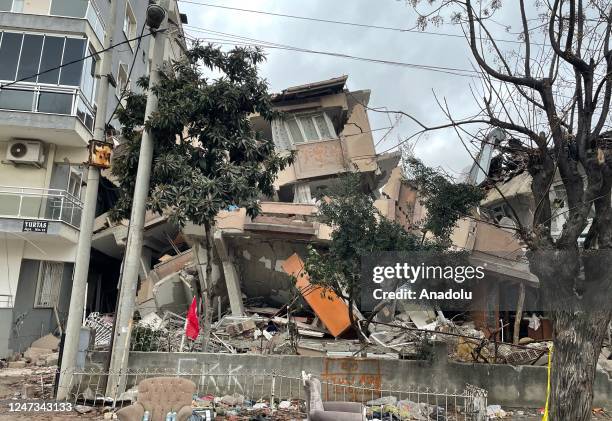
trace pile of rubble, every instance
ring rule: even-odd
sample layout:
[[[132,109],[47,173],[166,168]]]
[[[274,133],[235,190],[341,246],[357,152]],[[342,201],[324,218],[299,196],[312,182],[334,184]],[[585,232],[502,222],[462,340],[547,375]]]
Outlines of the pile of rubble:
[[[210,395],[195,398],[191,405],[196,412],[200,408],[204,409],[213,408],[217,418],[215,419],[234,420],[251,420],[255,419],[260,420],[266,419],[275,420],[285,420],[306,419],[305,401],[299,399],[283,400],[275,399],[273,406],[268,398],[255,401],[250,400],[235,392],[233,395],[228,395],[217,397]]]
[[[11,356],[6,363],[7,368],[24,368],[29,366],[46,367],[54,367],[58,365],[59,352],[58,354],[60,339],[51,334],[49,334],[34,341],[30,347],[23,353],[16,353]]]
[[[53,399],[54,383],[57,372],[56,368],[52,367],[39,367],[33,366],[24,368],[7,368],[0,371],[0,376],[2,387],[4,394],[0,395],[0,399],[15,399],[19,400],[36,399]]]

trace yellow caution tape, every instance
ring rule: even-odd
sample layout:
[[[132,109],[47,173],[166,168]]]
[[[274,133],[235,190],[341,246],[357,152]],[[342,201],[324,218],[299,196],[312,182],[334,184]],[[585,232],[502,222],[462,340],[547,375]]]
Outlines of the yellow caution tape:
[[[547,373],[547,384],[546,401],[542,421],[548,421],[549,403],[550,392],[551,386],[551,366],[553,349],[553,345],[551,343],[549,346],[548,362]]]

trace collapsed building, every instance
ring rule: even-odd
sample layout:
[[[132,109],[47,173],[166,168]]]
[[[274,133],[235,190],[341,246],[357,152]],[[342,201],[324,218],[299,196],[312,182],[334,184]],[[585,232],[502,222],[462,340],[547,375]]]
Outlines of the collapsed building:
[[[323,244],[330,239],[331,228],[318,222],[315,197],[335,182],[341,174],[351,172],[359,174],[363,192],[381,198],[379,191],[399,163],[400,153],[376,154],[367,111],[370,94],[369,90],[349,91],[346,87],[347,75],[337,78],[286,89],[272,97],[274,108],[282,113],[282,117],[269,123],[257,115],[252,116],[252,125],[266,138],[274,141],[277,150],[283,153],[294,152],[294,163],[279,174],[275,182],[276,196],[261,200],[261,213],[252,219],[243,208],[229,209],[218,214],[213,237],[213,306],[215,310],[229,308],[233,316],[245,316],[245,300],[271,306],[282,306],[292,299],[292,280],[282,268],[283,262],[293,254],[304,256],[308,244]],[[146,217],[137,308],[141,317],[164,308],[178,313],[185,312],[191,300],[192,281],[203,282],[206,263],[204,228],[190,224],[179,229],[162,216],[148,213]],[[94,268],[102,267],[104,272],[116,272],[126,243],[128,222],[112,223],[104,213],[97,220],[91,247],[97,252],[92,259]],[[93,293],[88,297],[87,312],[103,312],[108,311]],[[114,264],[96,264],[98,254],[114,260]],[[103,277],[102,273],[95,273],[89,280]]]
[[[292,276],[301,266],[309,245],[324,246],[331,238],[332,228],[318,221],[316,197],[337,181],[340,175],[350,172],[359,174],[363,192],[374,197],[374,203],[382,216],[397,222],[407,230],[419,233],[427,212],[420,199],[418,186],[404,177],[399,166],[400,153],[376,154],[367,113],[370,91],[349,91],[346,87],[347,76],[285,89],[271,98],[275,108],[283,117],[269,123],[257,115],[252,116],[253,127],[273,142],[280,153],[295,153],[295,162],[277,176],[274,197],[261,198],[261,212],[255,217],[248,216],[245,209],[231,207],[217,216],[212,240],[212,283],[213,335],[209,344],[192,343],[190,349],[224,352],[291,352],[305,355],[352,356],[361,349],[347,319],[348,307],[341,299],[313,302],[303,292],[309,284],[296,285]],[[530,180],[517,164],[500,176],[500,157],[494,156],[493,150],[480,152],[486,161],[487,178],[472,169],[469,180],[476,185],[492,178],[498,185],[497,189],[490,188],[480,207],[458,222],[451,237],[454,250],[466,250],[471,264],[484,267],[487,275],[475,289],[471,307],[461,315],[446,315],[432,310],[412,311],[400,306],[379,314],[370,328],[370,346],[367,353],[412,359],[421,352],[420,343],[432,337],[427,331],[440,333],[453,344],[452,348],[460,360],[521,363],[545,362],[546,343],[551,337],[550,323],[540,314],[525,313],[518,316],[514,309],[520,288],[526,289],[527,301],[537,299],[538,279],[529,272],[524,246],[513,229],[513,221],[498,190],[527,216],[533,206],[529,188]],[[206,254],[204,228],[189,223],[183,227],[174,226],[166,217],[149,212],[146,217],[138,293],[136,298],[137,324],[149,334],[151,329],[165,337],[154,346],[149,339],[141,340],[142,331],[137,331],[132,341],[137,350],[180,351],[184,349],[184,318],[197,287],[205,288]],[[117,276],[127,237],[128,221],[113,223],[104,214],[97,218],[92,245],[95,250],[89,284]],[[91,285],[87,302],[88,325],[106,334],[96,338],[96,344],[106,348],[112,325],[112,314],[104,318],[101,314],[113,312],[116,293]],[[290,314],[301,343],[292,345],[287,329],[272,342],[266,335],[266,346],[260,341],[269,324],[287,326]],[[498,348],[498,344],[510,343],[517,327],[523,346]]]

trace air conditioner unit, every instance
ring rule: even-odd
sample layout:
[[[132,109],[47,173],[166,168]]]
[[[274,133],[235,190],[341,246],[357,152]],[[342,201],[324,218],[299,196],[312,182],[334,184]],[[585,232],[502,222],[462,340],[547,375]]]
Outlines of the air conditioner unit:
[[[7,150],[6,159],[16,164],[22,164],[41,165],[44,161],[44,147],[43,142],[37,140],[23,139],[14,139],[9,142]]]

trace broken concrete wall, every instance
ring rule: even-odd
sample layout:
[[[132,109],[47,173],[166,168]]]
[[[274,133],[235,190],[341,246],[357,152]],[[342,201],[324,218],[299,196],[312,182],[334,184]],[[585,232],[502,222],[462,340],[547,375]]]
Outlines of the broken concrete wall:
[[[297,253],[302,256],[306,255],[306,243],[283,240],[269,240],[257,238],[230,238],[228,242],[234,253],[234,260],[238,272],[243,293],[249,297],[265,297],[273,303],[281,305],[285,304],[291,300],[293,283],[291,279],[283,270],[281,264],[292,254]]]
[[[167,276],[158,282],[153,287],[152,292],[156,305],[157,311],[169,311],[180,314],[186,312],[193,298],[193,293],[190,286],[186,282],[181,279],[180,273],[177,272]]]
[[[284,355],[267,356],[246,354],[160,353],[131,352],[129,362],[130,369],[168,370],[193,371],[197,373],[236,373],[232,380],[239,384],[244,377],[238,373],[269,372],[300,378],[302,370],[337,383],[351,384],[365,380],[369,383],[376,380],[390,390],[406,390],[411,386],[431,387],[442,391],[463,390],[467,383],[486,389],[489,395],[489,402],[506,406],[539,408],[544,406],[547,386],[547,367],[458,363],[448,361],[446,344],[436,344],[429,360],[400,360],[316,357]],[[594,406],[612,407],[612,381],[605,373],[597,371],[594,386]],[[96,353],[93,360],[102,362],[106,353]],[[261,389],[269,392],[269,384]]]
[[[30,346],[32,342],[46,334],[54,332],[57,327],[56,319],[53,308],[35,307],[36,292],[39,275],[40,261],[23,259],[21,267],[20,278],[13,308],[11,339],[8,347],[15,352],[22,352]],[[57,311],[62,324],[67,317],[72,285],[72,263],[65,263],[58,299]]]

